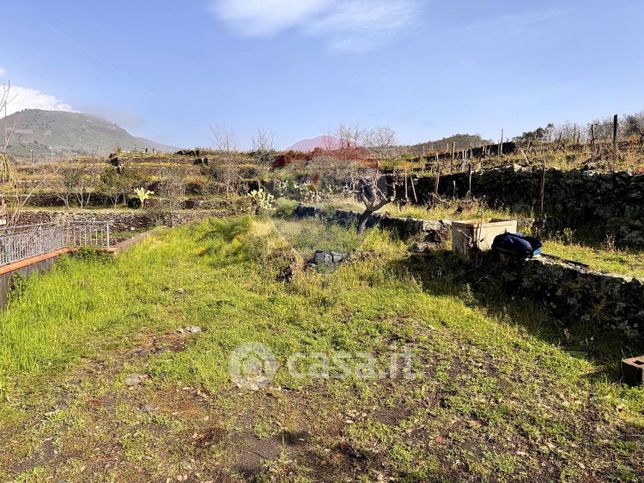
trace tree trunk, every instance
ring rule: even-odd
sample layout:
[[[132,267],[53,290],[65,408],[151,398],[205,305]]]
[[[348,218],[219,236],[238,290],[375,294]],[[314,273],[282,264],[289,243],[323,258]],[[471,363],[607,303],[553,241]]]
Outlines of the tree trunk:
[[[357,232],[360,236],[361,235],[365,232],[367,225],[368,222],[370,218],[374,212],[373,210],[366,209],[360,216],[358,220]]]

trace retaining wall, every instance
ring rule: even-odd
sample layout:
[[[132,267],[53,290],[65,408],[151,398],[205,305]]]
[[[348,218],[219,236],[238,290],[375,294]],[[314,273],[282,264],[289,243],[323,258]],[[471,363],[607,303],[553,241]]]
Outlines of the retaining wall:
[[[594,271],[583,265],[549,256],[540,256],[525,260],[507,257],[501,257],[492,274],[497,274],[506,293],[542,302],[562,321],[569,323],[579,321],[619,330],[629,337],[642,337],[644,333],[644,280]],[[435,242],[445,241],[449,235],[449,222],[397,218],[375,213],[369,225],[392,229],[405,236],[412,236],[424,233]],[[358,213],[340,210],[330,211],[300,205],[294,212],[297,217],[317,217],[347,226],[357,223]]]
[[[448,222],[423,220],[411,218],[403,218],[391,217],[386,214],[374,213],[366,225],[370,228],[376,226],[394,231],[400,238],[404,239],[423,234],[426,242],[440,243],[448,239],[450,225]],[[360,214],[352,211],[336,210],[325,210],[314,207],[299,205],[293,214],[299,218],[314,217],[327,220],[345,226],[352,226],[357,224]]]
[[[545,207],[547,229],[558,231],[568,228],[587,232],[602,240],[606,234],[613,234],[618,245],[644,248],[644,175],[634,175],[628,172],[599,173],[590,171],[563,171],[549,168],[546,172],[544,209]],[[515,212],[539,213],[542,170],[523,168],[515,166],[472,173],[472,192],[475,197],[485,199],[491,206],[508,208]],[[468,192],[468,173],[458,173],[440,177],[438,194],[463,198]],[[431,177],[418,179],[415,185],[420,204],[428,202],[434,191],[435,179]],[[410,190],[409,197],[413,200],[413,194]]]
[[[135,230],[140,231],[156,225],[164,225],[170,227],[210,217],[223,217],[225,213],[218,210],[195,210],[173,211],[85,211],[81,212],[44,210],[40,211],[23,211],[20,215],[19,224],[34,224],[54,222],[58,223],[69,222],[92,222],[111,223],[111,230],[115,232]]]
[[[42,271],[47,270],[53,265],[58,257],[62,255],[62,253],[51,257],[31,264],[19,269],[9,272],[0,274],[0,310],[6,306],[11,286],[12,277],[18,274],[25,276]]]
[[[541,256],[524,261],[512,259],[503,259],[501,275],[503,286],[507,293],[542,301],[563,322],[582,322],[620,330],[631,338],[644,336],[644,283],[639,279],[594,271],[580,265],[553,257]]]

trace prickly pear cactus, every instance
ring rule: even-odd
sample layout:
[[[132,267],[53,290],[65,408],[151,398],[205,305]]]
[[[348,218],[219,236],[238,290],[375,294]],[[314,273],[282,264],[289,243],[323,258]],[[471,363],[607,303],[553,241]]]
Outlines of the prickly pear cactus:
[[[5,183],[9,181],[13,178],[14,172],[13,163],[10,157],[4,153],[0,153],[0,183]]]

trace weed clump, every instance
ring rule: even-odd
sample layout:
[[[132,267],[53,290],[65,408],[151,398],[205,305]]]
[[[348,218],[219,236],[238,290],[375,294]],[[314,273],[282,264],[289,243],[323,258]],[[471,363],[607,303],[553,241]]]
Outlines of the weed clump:
[[[102,250],[89,247],[82,247],[75,250],[69,255],[72,259],[81,261],[90,262],[94,262],[109,263],[113,261],[113,257],[108,253]]]

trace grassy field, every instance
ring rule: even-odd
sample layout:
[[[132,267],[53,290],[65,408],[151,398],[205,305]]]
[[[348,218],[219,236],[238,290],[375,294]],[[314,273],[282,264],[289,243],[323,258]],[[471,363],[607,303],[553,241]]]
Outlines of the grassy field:
[[[574,261],[588,265],[591,269],[612,273],[640,278],[644,278],[644,254],[642,251],[630,250],[605,249],[572,243],[565,243],[555,240],[547,240],[542,251],[547,254]]]
[[[482,480],[579,481],[641,478],[644,389],[620,385],[617,363],[622,355],[642,351],[640,343],[620,341],[614,334],[577,327],[564,329],[536,306],[518,306],[491,291],[482,296],[450,278],[436,276],[436,266],[409,262],[407,246],[374,229],[359,237],[352,231],[317,223],[244,219],[211,221],[160,232],[115,260],[89,256],[63,260],[49,273],[32,277],[15,292],[8,310],[0,315],[0,480],[132,481],[309,480]],[[238,345],[250,342],[261,343],[274,353],[278,366],[274,380],[257,390],[244,389],[231,382],[228,359]],[[352,260],[334,269],[304,265],[316,249],[352,252]],[[349,355],[345,377],[321,378],[319,354],[334,360],[339,350]],[[407,356],[414,374],[391,370],[391,354]],[[374,359],[375,374],[361,368],[364,354]],[[287,361],[299,352],[299,374],[288,369]]]
[[[544,244],[543,253],[584,264],[595,270],[635,277],[644,278],[644,252],[635,249],[621,250],[610,247],[585,245],[571,241],[564,241],[559,236],[543,239]],[[514,219],[520,220],[534,218],[533,214],[514,213],[506,209],[494,209],[477,202],[469,204],[455,201],[451,201],[444,205],[438,205],[430,208],[412,205],[398,207],[393,204],[387,205],[382,211],[396,217],[408,217],[429,220],[472,220],[481,218]],[[335,198],[312,205],[327,209],[337,209],[360,212],[365,208],[360,203],[344,198]],[[525,234],[531,234],[529,228]]]

